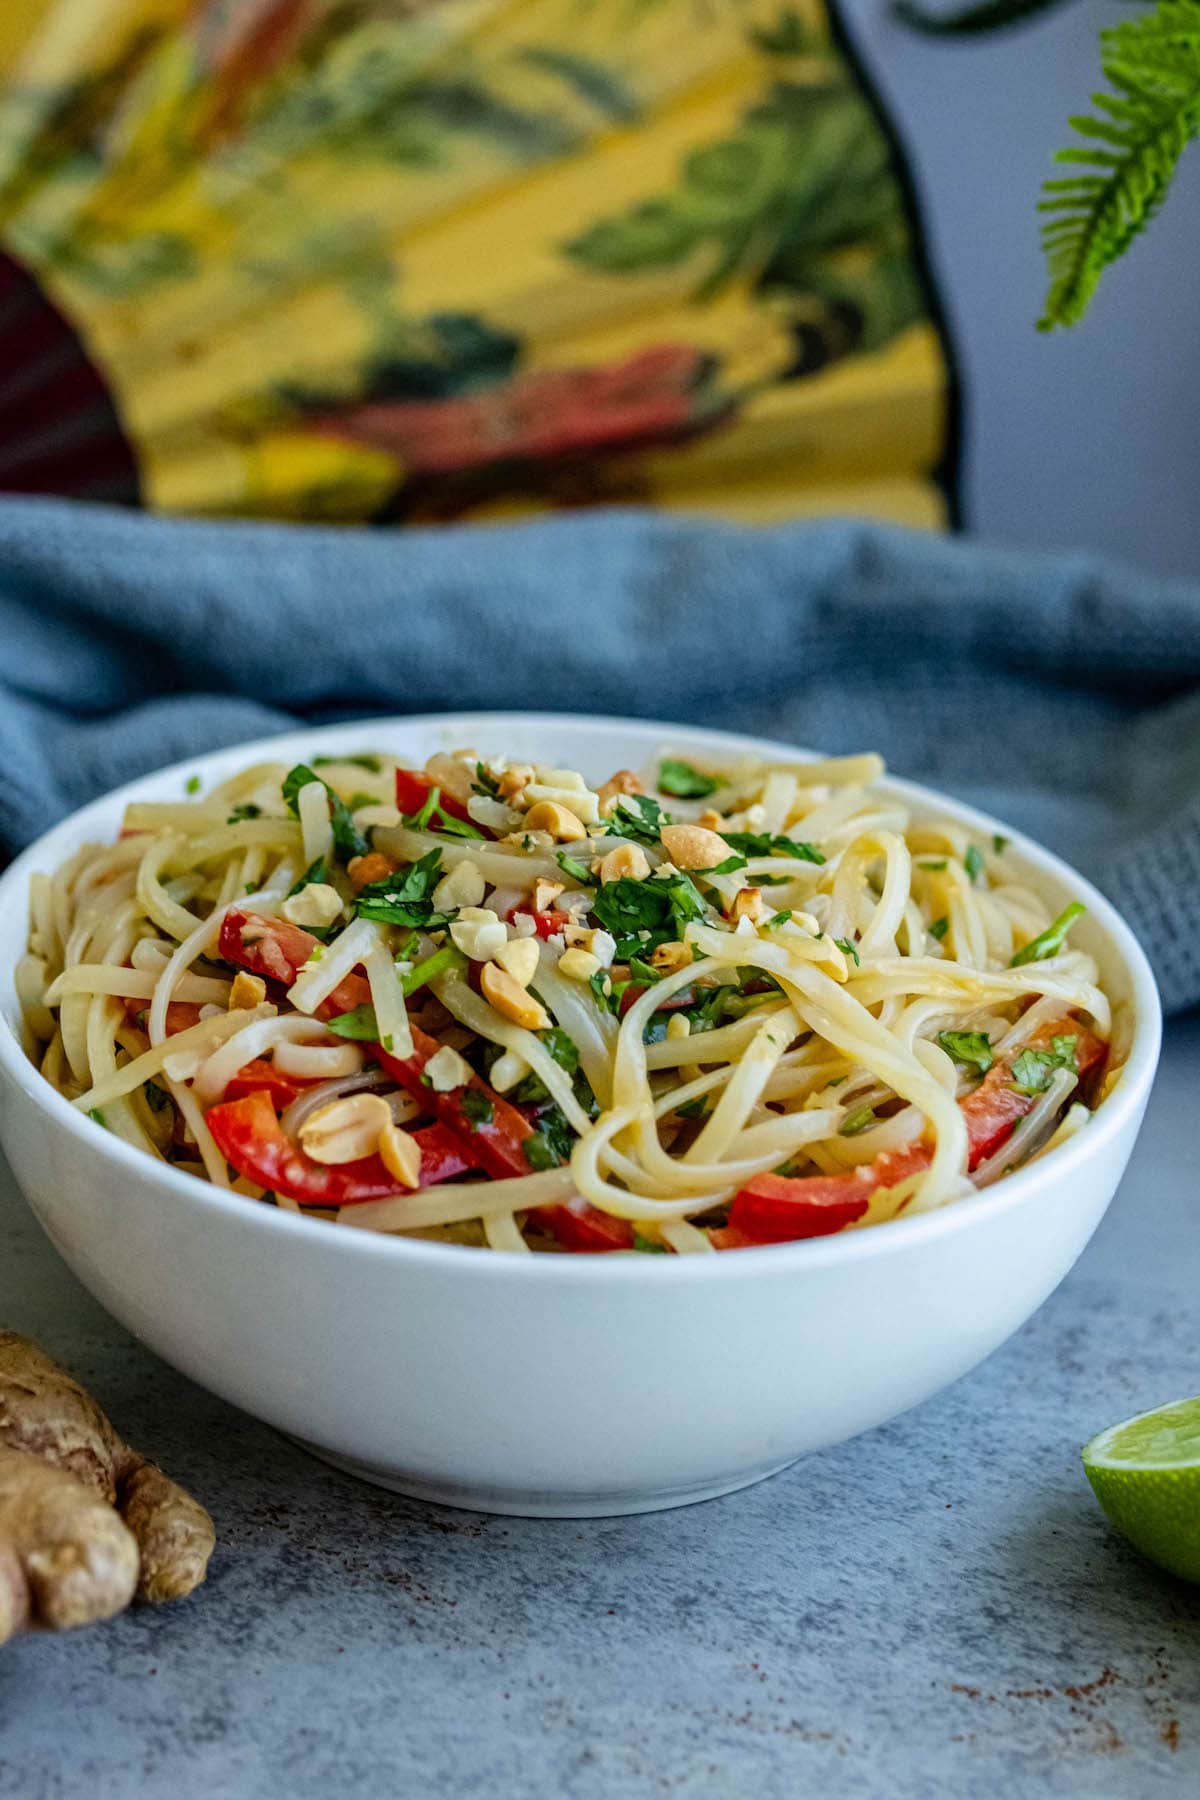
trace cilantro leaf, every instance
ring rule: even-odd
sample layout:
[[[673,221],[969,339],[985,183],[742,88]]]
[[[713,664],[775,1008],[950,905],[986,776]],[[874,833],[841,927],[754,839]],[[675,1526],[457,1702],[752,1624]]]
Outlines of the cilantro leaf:
[[[747,859],[742,855],[735,853],[718,864],[700,871],[704,877],[731,873],[746,867]]]
[[[687,922],[705,917],[704,901],[691,879],[680,871],[668,875],[656,874],[645,880],[622,878],[603,885],[594,896],[593,910],[600,923],[616,939],[616,959],[627,962],[632,955],[643,958],[659,944],[680,939]]]
[[[379,1040],[378,1025],[375,1010],[372,1004],[364,1003],[327,1021],[326,1029],[335,1035],[349,1040],[372,1042]]]
[[[665,758],[660,762],[657,785],[660,791],[679,798],[703,798],[714,792],[721,784],[719,779],[705,774],[686,761],[672,758]]]
[[[467,1086],[459,1103],[459,1110],[474,1129],[493,1123],[495,1112],[494,1103],[488,1094],[481,1089]]]
[[[1070,1056],[1051,1051],[1026,1049],[1013,1061],[1011,1073],[1011,1085],[1020,1094],[1031,1096],[1041,1093],[1048,1087],[1051,1075],[1060,1068],[1074,1069],[1073,1046]]]
[[[193,795],[199,792],[202,784],[199,774],[194,774],[187,779],[185,786],[185,792],[189,795]]]
[[[840,1135],[849,1137],[857,1135],[868,1129],[878,1121],[873,1107],[864,1105],[849,1113],[844,1119],[840,1129]]]
[[[793,914],[789,909],[775,913],[765,921],[765,929],[771,930],[775,929],[792,920]]]
[[[491,798],[499,798],[499,785],[497,779],[492,776],[482,761],[477,761],[475,769],[475,780],[472,785],[472,791],[476,794]]]
[[[652,797],[643,794],[617,796],[616,804],[608,817],[609,832],[622,838],[652,846],[658,845],[663,827],[672,823],[672,819]]]
[[[827,858],[815,845],[779,834],[723,831],[719,833],[731,847],[749,857],[780,855],[822,866]]]
[[[523,1148],[530,1167],[538,1171],[560,1167],[569,1160],[575,1136],[559,1107],[551,1106],[540,1116],[537,1130],[524,1140]]]
[[[697,1119],[705,1117],[708,1109],[706,1096],[700,1095],[694,1099],[678,1106],[674,1109],[677,1116],[690,1119]]]
[[[852,959],[856,966],[861,966],[861,958],[857,947],[850,939],[833,939],[836,946],[843,954]]]
[[[994,853],[998,855],[1004,851],[1010,841],[1006,836],[999,834],[994,834],[992,838],[992,844]]]
[[[447,923],[450,915],[434,913],[432,892],[440,877],[441,850],[435,848],[403,871],[398,871],[379,881],[363,887],[357,896],[356,910],[359,917],[417,928],[433,928]]]
[[[282,794],[291,817],[299,817],[298,798],[301,789],[315,782],[324,788],[327,798],[335,848],[345,861],[367,854],[369,846],[365,838],[358,832],[349,809],[341,798],[306,765],[299,764],[289,771],[282,784]]]
[[[241,821],[257,819],[262,815],[262,808],[255,803],[240,803],[233,806],[225,822],[230,825]]]
[[[983,857],[977,846],[973,844],[968,846],[964,860],[965,871],[970,881],[974,884],[983,872],[985,866]]]
[[[1073,923],[1085,914],[1086,908],[1078,902],[1073,902],[1041,933],[1029,942],[1012,957],[1010,967],[1017,967],[1056,956],[1063,947],[1069,930]]]
[[[288,898],[295,896],[310,884],[317,883],[326,883],[328,879],[327,859],[323,856],[316,859],[308,866],[289,890]]]
[[[988,1034],[976,1031],[943,1031],[938,1034],[938,1043],[955,1060],[964,1064],[974,1064],[982,1076],[993,1066],[994,1058]]]
[[[148,1103],[153,1111],[157,1112],[162,1110],[171,1104],[171,1096],[164,1088],[150,1078],[143,1083],[143,1090]]]
[[[928,934],[938,941],[944,940],[949,929],[949,918],[944,916],[928,924]]]

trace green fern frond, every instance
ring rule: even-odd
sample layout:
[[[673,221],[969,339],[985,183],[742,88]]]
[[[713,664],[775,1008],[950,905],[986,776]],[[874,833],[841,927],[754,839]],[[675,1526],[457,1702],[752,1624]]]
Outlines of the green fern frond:
[[[1057,152],[1055,161],[1092,171],[1045,182],[1039,211],[1049,214],[1041,233],[1051,282],[1040,329],[1075,323],[1084,314],[1105,269],[1119,258],[1160,208],[1183,150],[1200,132],[1200,0],[1159,0],[1155,11],[1138,20],[1125,22],[1101,33],[1102,69],[1115,94],[1095,94],[1092,101],[1104,117],[1075,116],[1069,122],[1086,142]]]

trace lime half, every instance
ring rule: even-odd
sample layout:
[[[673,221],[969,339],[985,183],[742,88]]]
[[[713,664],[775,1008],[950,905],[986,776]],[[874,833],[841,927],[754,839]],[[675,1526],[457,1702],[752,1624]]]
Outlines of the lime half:
[[[1167,1404],[1101,1431],[1084,1446],[1081,1453],[1086,1475],[1112,1526],[1142,1553],[1165,1570],[1194,1582],[1200,1582],[1200,1396]]]

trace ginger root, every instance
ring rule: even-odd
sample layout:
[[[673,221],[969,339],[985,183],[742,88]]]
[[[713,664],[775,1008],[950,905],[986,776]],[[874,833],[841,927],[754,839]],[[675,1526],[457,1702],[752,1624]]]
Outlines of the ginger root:
[[[154,1603],[185,1596],[203,1581],[215,1540],[212,1521],[203,1507],[121,1439],[92,1397],[34,1343],[12,1332],[0,1331],[0,1645],[29,1624],[65,1628],[113,1616],[136,1596]]]

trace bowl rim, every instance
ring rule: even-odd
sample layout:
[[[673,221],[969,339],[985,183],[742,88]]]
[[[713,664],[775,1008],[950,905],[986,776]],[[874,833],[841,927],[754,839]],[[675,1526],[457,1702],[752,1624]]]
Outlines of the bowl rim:
[[[1121,1081],[1094,1115],[1093,1124],[1034,1164],[1018,1170],[981,1193],[928,1213],[889,1221],[886,1229],[844,1232],[795,1242],[749,1247],[732,1256],[657,1257],[532,1255],[356,1230],[313,1230],[328,1223],[249,1200],[153,1160],[109,1131],[96,1136],[94,1124],[52,1086],[28,1059],[6,1012],[0,1019],[0,1068],[43,1114],[118,1175],[126,1170],[186,1204],[199,1206],[252,1232],[280,1233],[334,1256],[398,1259],[488,1279],[513,1280],[521,1270],[530,1281],[726,1281],[753,1278],[771,1268],[779,1274],[868,1259],[962,1230],[1019,1206],[1048,1183],[1067,1184],[1083,1165],[1104,1159],[1104,1151],[1145,1103],[1155,1073],[1161,1040],[1161,1005],[1149,961],[1132,930],[1108,900],[1069,864],[1005,822],[921,784],[885,773],[878,785],[923,809],[938,811],[985,834],[1003,835],[1022,858],[1075,890],[1114,951],[1130,984],[1134,1029]],[[177,778],[183,783],[234,757],[254,761],[298,753],[294,746],[361,745],[375,732],[420,731],[462,734],[518,728],[569,732],[582,728],[659,734],[669,745],[743,756],[747,751],[800,761],[819,759],[822,753],[752,734],[640,718],[581,713],[478,711],[378,715],[295,729],[229,745],[148,771],[76,809],[27,846],[0,876],[0,906],[18,889],[24,904],[30,874],[63,858],[55,843],[85,832],[90,820],[141,796],[147,784]],[[11,955],[0,941],[0,978],[10,987],[20,946]]]

